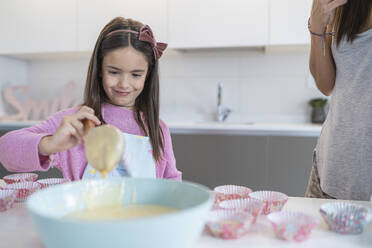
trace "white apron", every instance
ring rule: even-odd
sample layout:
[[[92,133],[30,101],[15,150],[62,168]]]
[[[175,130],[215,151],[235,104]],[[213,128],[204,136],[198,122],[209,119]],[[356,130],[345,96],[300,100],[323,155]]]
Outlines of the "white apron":
[[[128,167],[131,173],[130,177],[137,178],[156,178],[155,162],[152,155],[152,148],[149,137],[145,136],[141,136],[123,133],[125,141],[125,147],[124,151],[123,156],[117,167],[107,175],[107,178],[112,177],[122,177],[129,176],[126,167]],[[100,173],[97,171],[88,163],[87,167],[85,169],[83,174],[82,179],[95,179],[102,178]]]

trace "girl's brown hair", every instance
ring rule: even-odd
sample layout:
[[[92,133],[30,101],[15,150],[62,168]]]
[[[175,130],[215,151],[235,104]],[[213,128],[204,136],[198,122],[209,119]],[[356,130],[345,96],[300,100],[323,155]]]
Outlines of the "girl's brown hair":
[[[153,156],[156,161],[159,161],[164,150],[163,134],[159,122],[159,83],[158,62],[154,57],[153,49],[149,43],[139,40],[137,35],[129,32],[120,32],[112,34],[106,37],[109,32],[120,29],[129,29],[138,32],[144,25],[137,21],[120,17],[116,17],[107,24],[101,32],[96,42],[89,64],[84,95],[84,105],[91,107],[95,111],[95,115],[104,123],[101,107],[108,99],[102,84],[102,64],[104,56],[108,52],[116,49],[130,46],[144,54],[148,63],[148,71],[143,90],[136,99],[134,109],[134,116],[138,124],[144,132],[150,139],[153,150]]]
[[[333,28],[336,33],[336,40],[338,46],[342,40],[345,36],[348,42],[352,42],[365,26],[368,22],[371,14],[372,0],[349,0],[345,5],[341,6],[336,9],[333,21]]]

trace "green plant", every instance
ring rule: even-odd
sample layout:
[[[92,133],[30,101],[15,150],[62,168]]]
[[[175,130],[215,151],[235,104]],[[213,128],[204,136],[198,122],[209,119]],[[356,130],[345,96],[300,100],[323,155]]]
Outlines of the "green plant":
[[[309,102],[309,105],[313,107],[324,107],[326,104],[328,100],[324,98],[313,98],[315,99],[311,99]]]

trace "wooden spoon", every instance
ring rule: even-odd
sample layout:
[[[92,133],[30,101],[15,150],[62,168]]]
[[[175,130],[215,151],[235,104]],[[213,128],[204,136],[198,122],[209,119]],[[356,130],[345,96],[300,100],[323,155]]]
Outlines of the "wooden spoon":
[[[122,157],[125,145],[124,136],[119,129],[111,125],[106,124],[101,126],[95,127],[94,122],[88,119],[83,120],[84,128],[84,132],[86,133],[85,144],[85,151],[88,162],[92,167],[98,170],[101,174],[103,178],[116,167]]]

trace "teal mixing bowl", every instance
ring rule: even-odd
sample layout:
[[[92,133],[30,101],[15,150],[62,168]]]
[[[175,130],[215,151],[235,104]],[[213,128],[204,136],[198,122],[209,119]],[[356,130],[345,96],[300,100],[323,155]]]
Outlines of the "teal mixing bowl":
[[[126,178],[114,180],[84,180],[67,184],[54,186],[37,192],[30,196],[27,202],[27,206],[42,241],[48,248],[65,248],[69,247],[88,248],[114,248],[118,247],[129,248],[190,248],[202,231],[209,211],[213,203],[213,198],[208,188],[194,183],[155,179],[140,179]],[[123,184],[124,186],[121,203],[161,205],[179,209],[179,211],[156,216],[128,220],[94,221],[65,219],[64,216],[72,212],[86,208],[87,194],[95,206],[111,205],[119,201],[118,195]]]

